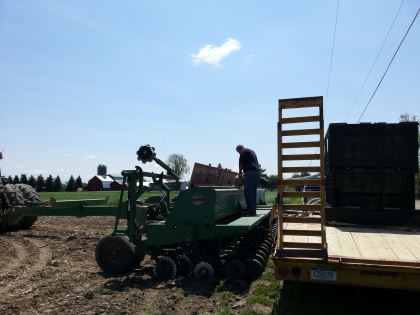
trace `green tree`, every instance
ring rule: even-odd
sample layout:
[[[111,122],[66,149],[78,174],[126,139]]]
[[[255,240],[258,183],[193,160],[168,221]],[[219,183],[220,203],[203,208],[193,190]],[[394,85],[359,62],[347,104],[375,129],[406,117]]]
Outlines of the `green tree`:
[[[187,162],[186,158],[181,154],[172,154],[168,157],[167,162],[168,166],[172,168],[176,174],[180,176],[181,179],[185,174],[189,172],[190,169]]]
[[[36,180],[34,176],[32,175],[31,175],[28,180],[28,185],[33,186],[31,187],[36,188]]]
[[[16,174],[13,179],[13,184],[19,184],[19,178]]]
[[[52,175],[50,175],[46,178],[45,183],[45,191],[50,192],[52,192],[54,187],[53,184],[53,180],[54,182]]]
[[[45,181],[42,175],[38,175],[38,176],[36,180],[35,187],[36,185],[35,189],[39,192],[44,190],[45,186]]]
[[[73,191],[77,190],[75,188],[75,181],[73,175],[71,175],[68,182],[67,183],[66,187],[66,191]]]
[[[57,176],[54,180],[53,187],[53,191],[54,191],[58,192],[62,190],[62,184],[61,180],[59,176]]]
[[[13,179],[11,175],[9,175],[7,179],[8,183],[13,183]]]
[[[80,175],[76,178],[75,183],[75,190],[77,190],[79,188],[83,188],[83,185],[82,180],[80,176]]]
[[[20,181],[21,184],[28,184],[28,180],[26,174],[21,174]]]

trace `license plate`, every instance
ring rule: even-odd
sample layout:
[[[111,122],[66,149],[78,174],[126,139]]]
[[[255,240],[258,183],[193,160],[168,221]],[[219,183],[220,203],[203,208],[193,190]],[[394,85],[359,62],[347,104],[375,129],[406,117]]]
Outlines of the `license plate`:
[[[312,280],[331,281],[336,281],[337,279],[336,275],[336,271],[335,269],[317,268],[312,268],[311,271],[311,278]]]

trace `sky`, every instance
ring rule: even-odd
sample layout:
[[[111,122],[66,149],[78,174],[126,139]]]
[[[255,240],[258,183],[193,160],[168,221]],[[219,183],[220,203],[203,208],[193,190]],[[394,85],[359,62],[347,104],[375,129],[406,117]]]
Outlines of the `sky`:
[[[197,162],[237,169],[236,144],[242,144],[256,151],[261,165],[271,174],[277,173],[277,137],[278,99],[324,95],[324,112],[325,126],[332,122],[356,122],[420,5],[420,0],[405,0],[399,15],[365,88],[356,102],[357,95],[400,5],[400,0],[340,1],[329,90],[326,96],[337,1],[112,1],[0,0],[0,149],[4,156],[0,166],[3,175],[60,175],[63,181],[80,174],[85,182],[95,175],[97,164],[106,164],[111,175],[139,164],[135,153],[142,144],[151,144],[156,148],[157,156],[165,161],[171,153],[183,153],[191,167]],[[401,113],[420,114],[420,17],[413,26],[375,97],[363,117],[363,122],[397,122]],[[145,170],[160,171],[158,165],[140,165]]]

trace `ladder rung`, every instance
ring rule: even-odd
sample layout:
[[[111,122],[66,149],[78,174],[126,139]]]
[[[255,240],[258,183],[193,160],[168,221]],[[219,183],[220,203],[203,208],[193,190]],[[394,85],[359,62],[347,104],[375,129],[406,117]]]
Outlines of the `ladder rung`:
[[[275,257],[293,258],[296,257],[303,258],[301,257],[310,258],[319,258],[319,259],[323,258],[327,256],[327,252],[325,250],[303,249],[277,249],[275,255]]]
[[[279,101],[280,109],[298,108],[309,107],[315,107],[322,106],[323,104],[323,100],[322,96],[318,97],[299,98],[285,99],[280,99]]]
[[[282,136],[289,136],[306,135],[319,135],[321,131],[320,129],[298,129],[296,130],[282,130],[281,133]]]
[[[320,196],[320,192],[318,191],[304,191],[306,192],[300,191],[286,191],[282,192],[279,193],[281,193],[283,197],[298,198],[300,197],[305,198],[303,197],[312,198],[319,198]]]
[[[283,217],[283,222],[286,223],[300,223],[317,224],[321,224],[322,222],[320,217],[299,217],[289,216],[287,217]]]
[[[312,205],[308,204],[285,204],[280,206],[285,210],[295,210],[312,211],[320,211],[321,209],[321,205],[317,204]]]
[[[283,248],[304,248],[309,249],[307,248],[314,249],[323,249],[322,243],[309,243],[291,242],[283,242]]]
[[[322,231],[320,230],[305,230],[287,229],[283,229],[283,233],[284,235],[303,236],[320,236],[322,235]]]
[[[307,185],[319,186],[321,181],[319,180],[321,179],[284,179],[280,181],[281,184],[285,186],[291,186],[295,187]]]
[[[290,123],[298,123],[309,122],[313,122],[320,121],[320,116],[305,116],[301,117],[295,117],[283,118],[281,119],[281,123],[285,124]]]
[[[282,167],[282,170],[281,168],[282,173],[288,173],[307,172],[320,172],[321,170],[320,166],[299,166],[295,167]]]
[[[319,160],[320,158],[320,154],[298,154],[294,155],[282,155],[282,160],[286,161],[291,160]]]
[[[315,147],[320,147],[320,141],[310,141],[306,142],[296,142],[282,143],[282,148],[298,148]]]

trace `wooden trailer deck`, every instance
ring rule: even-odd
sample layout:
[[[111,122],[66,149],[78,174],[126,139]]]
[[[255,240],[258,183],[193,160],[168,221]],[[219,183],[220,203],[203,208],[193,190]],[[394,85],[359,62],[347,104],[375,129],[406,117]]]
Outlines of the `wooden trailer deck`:
[[[392,288],[414,290],[420,290],[420,232],[413,232],[387,229],[369,228],[350,226],[326,226],[327,257],[319,259],[302,256],[296,257],[283,257],[274,253],[273,257],[276,267],[276,274],[280,279],[296,281],[329,283],[376,287]],[[284,242],[319,243],[319,237],[311,236],[298,236],[284,235]],[[285,228],[294,230],[299,229],[313,230],[319,227],[305,224],[284,223]]]
[[[404,263],[408,262],[420,264],[420,232],[411,232],[385,229],[354,227],[356,226],[345,226],[341,227],[333,226],[326,226],[326,235],[328,247],[328,256],[353,259],[391,261]],[[295,236],[285,235],[285,241],[296,242],[319,243],[319,237],[313,236]],[[317,225],[305,224],[307,225],[289,223],[284,225],[289,229],[297,229],[306,228],[306,230],[317,230]]]

